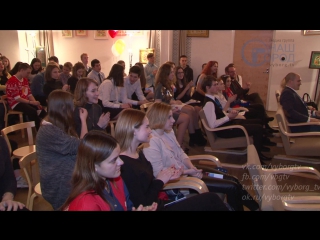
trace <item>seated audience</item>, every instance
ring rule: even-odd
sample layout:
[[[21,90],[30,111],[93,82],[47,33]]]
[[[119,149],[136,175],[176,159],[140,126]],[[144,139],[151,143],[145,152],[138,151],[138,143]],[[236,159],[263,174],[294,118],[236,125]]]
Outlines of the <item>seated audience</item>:
[[[222,127],[226,126],[235,125],[242,125],[246,130],[249,136],[253,136],[253,143],[257,151],[261,162],[264,166],[264,160],[271,160],[272,158],[267,157],[262,154],[263,142],[263,128],[262,121],[258,119],[235,119],[239,112],[233,109],[225,113],[222,109],[221,105],[219,101],[215,96],[218,91],[218,82],[216,78],[211,75],[207,75],[202,81],[202,89],[206,94],[205,96],[203,109],[210,128]],[[237,137],[245,135],[242,129],[236,128],[228,129],[216,131],[217,136],[224,138],[230,138]]]
[[[212,75],[217,78],[218,62],[216,61],[208,61],[208,63],[206,64],[197,80],[197,84],[195,86],[195,90],[191,98],[199,101],[203,104],[205,93],[202,89],[202,83],[203,79],[207,76]]]
[[[300,88],[302,80],[300,75],[294,72],[290,72],[285,76],[281,82],[282,91],[280,97],[280,103],[283,109],[285,115],[289,123],[299,123],[316,122],[320,122],[320,112],[315,109],[310,110],[303,100],[297,92]],[[320,125],[309,125],[307,126],[290,126],[291,132],[320,132]]]
[[[27,63],[20,63],[18,72],[9,79],[6,84],[6,90],[8,103],[11,109],[22,112],[28,117],[29,121],[35,121],[36,129],[38,130],[40,126],[40,122],[42,118],[46,115],[46,113],[41,106],[39,101],[36,101],[32,94],[29,86],[28,77],[30,75],[31,69],[30,65]],[[37,110],[41,110],[39,114],[38,114]]]
[[[177,123],[178,127],[177,139],[181,146],[182,146],[185,134],[186,128],[180,128],[181,123],[188,122],[189,140],[189,146],[193,146],[195,145],[202,146],[206,145],[206,140],[203,136],[202,132],[199,125],[199,117],[194,107],[183,103],[179,100],[174,100],[174,92],[173,88],[175,75],[173,67],[168,63],[164,63],[159,69],[156,76],[155,95],[155,102],[164,102],[168,104],[172,107],[173,111],[174,118]],[[187,120],[189,117],[189,121]]]
[[[44,93],[43,91],[43,87],[45,83],[45,69],[44,71],[38,72],[33,78],[32,82],[30,86],[31,91],[34,97],[37,101],[39,101],[42,106],[47,106],[47,97]],[[47,67],[51,64],[57,64],[55,63],[48,63]]]
[[[133,108],[140,109],[140,105],[149,102],[144,95],[142,91],[142,89],[140,81],[140,76],[141,70],[139,66],[132,66],[129,70],[129,76],[125,77],[124,80],[124,87],[126,91],[127,95],[128,103],[132,103]]]
[[[59,81],[61,81],[63,86],[68,84],[67,83],[68,79],[71,77],[71,73],[73,65],[71,62],[65,62],[63,66],[62,72],[59,75]]]
[[[88,73],[87,77],[96,80],[99,86],[100,86],[102,82],[103,82],[105,78],[105,74],[101,71],[101,64],[99,60],[98,59],[93,59],[91,62],[91,64],[92,70]]]
[[[33,58],[30,64],[31,68],[32,68],[31,73],[29,77],[29,82],[30,86],[33,80],[34,76],[40,72],[41,72],[45,69],[42,67],[42,63],[40,59],[38,58]]]
[[[136,209],[133,205],[129,197],[129,193],[125,183],[120,176],[121,171],[120,169],[123,162],[119,157],[120,149],[118,142],[114,138],[103,131],[93,130],[85,135],[79,145],[77,157],[71,181],[72,187],[69,196],[61,208],[62,210],[69,211],[155,211],[157,207],[157,203],[155,202],[147,206],[139,205]]]
[[[186,79],[188,83],[191,82],[193,82],[194,78],[193,77],[193,70],[188,64],[188,57],[185,55],[180,55],[179,60],[179,66],[184,70],[184,74]]]
[[[158,67],[159,66],[155,65],[155,58],[154,53],[148,53],[147,58],[148,62],[145,67],[146,83],[146,88],[154,87],[155,85],[155,77],[157,73]]]
[[[16,62],[12,69],[11,68],[10,72],[8,72],[10,75],[11,76],[15,75],[18,71],[19,65],[23,62],[19,61],[17,62]]]
[[[98,98],[99,94],[98,89],[98,83],[94,79],[83,77],[77,83],[74,93],[75,111],[74,109],[75,128],[78,135],[80,135],[81,131],[81,121],[78,108],[84,108],[87,110],[88,114],[86,121],[87,123],[88,132],[92,130],[105,130],[110,120],[110,112],[103,113],[101,107],[98,103]]]
[[[88,114],[86,109],[82,108],[78,109],[82,125],[81,126],[81,133],[78,137],[74,127],[74,118],[73,120],[74,108],[73,96],[71,93],[61,90],[53,90],[48,97],[48,114],[42,122],[42,124],[36,136],[36,140],[37,156],[39,164],[41,188],[42,194],[45,200],[51,204],[54,210],[58,210],[66,200],[70,193],[71,187],[70,183],[73,170],[75,165],[76,157],[80,140],[87,132],[86,118]]]
[[[45,83],[43,87],[43,91],[47,99],[52,90],[61,89],[63,88],[63,84],[62,83],[59,79],[59,65],[54,63],[50,64],[48,64],[47,68],[46,66],[45,77]]]
[[[121,65],[122,67],[123,65],[124,71],[124,75],[122,76],[126,77],[127,75],[125,72],[125,61],[121,60],[120,59],[117,63]]]
[[[225,67],[225,74],[230,76],[231,78],[231,82],[230,89],[231,89],[233,93],[237,94],[238,98],[242,100],[244,100],[250,102],[250,105],[257,104],[261,104],[264,108],[264,104],[258,92],[251,93],[249,94],[250,89],[251,85],[251,82],[243,82],[241,76],[236,74],[236,69],[234,64],[230,63],[229,65]],[[274,133],[278,132],[278,130],[273,129],[269,126],[268,122],[272,121],[275,119],[273,117],[269,117],[265,110],[265,120],[266,124],[265,125],[269,132]]]
[[[103,112],[110,112],[110,120],[116,120],[120,112],[124,109],[133,107],[128,101],[127,94],[124,86],[123,67],[119,64],[114,64],[111,69],[107,78],[103,81],[99,87],[99,100],[98,100]]]
[[[12,75],[9,73],[7,71],[1,59],[0,62],[0,96],[5,95],[6,93],[6,84],[8,80],[9,79],[10,79]]]
[[[85,69],[85,76],[89,75],[87,74],[92,70],[92,66],[91,68],[88,63],[89,63],[89,58],[87,53],[82,53],[80,56],[81,61],[84,65]]]
[[[188,156],[184,153],[179,145],[172,129],[174,121],[171,108],[167,104],[161,103],[154,103],[147,111],[146,115],[149,120],[149,127],[152,129],[150,142],[144,146],[143,151],[146,158],[152,165],[153,171],[153,175],[156,176],[162,171],[173,166],[176,169],[180,169],[184,175],[196,177],[203,180],[206,184],[210,192],[218,192],[227,194],[227,201],[232,208],[236,211],[243,211],[243,205],[244,205],[253,211],[259,209],[259,205],[242,186],[236,177],[233,176],[212,168],[207,168],[208,172],[212,172],[220,175],[221,178],[210,177],[205,175],[202,168],[207,169],[203,165],[200,169],[194,166]]]
[[[62,71],[63,67],[63,65],[59,64],[59,60],[58,57],[54,56],[52,56],[48,58],[48,63],[53,62],[57,63],[59,65],[59,69],[60,69],[59,73]]]
[[[72,75],[68,80],[67,82],[69,91],[73,94],[77,83],[80,78],[85,77],[85,68],[82,62],[78,62],[76,63],[75,63],[72,69]]]
[[[121,167],[121,176],[126,183],[130,194],[130,198],[135,206],[144,205],[149,205],[154,202],[158,203],[157,211],[176,211],[180,210],[189,211],[193,210],[198,211],[204,210],[209,211],[217,211],[228,210],[220,198],[214,193],[206,193],[194,196],[180,202],[170,205],[165,206],[165,204],[171,202],[162,187],[171,179],[175,179],[181,175],[182,171],[171,167],[165,169],[155,176],[153,176],[153,171],[151,163],[145,158],[143,151],[138,149],[139,144],[148,143],[150,138],[151,130],[149,126],[149,121],[144,112],[133,109],[126,109],[121,112],[116,125],[115,132],[115,136],[120,145],[120,158],[124,163]],[[168,198],[160,198],[161,194]]]
[[[3,55],[0,57],[0,61],[1,59],[8,73],[9,72],[11,71],[11,64],[9,58]]]
[[[201,73],[197,76],[196,81],[194,84],[195,88],[196,87],[200,76],[201,76]],[[208,64],[207,63],[203,63],[201,67],[201,71],[203,71],[204,67]]]
[[[146,79],[145,70],[143,64],[140,62],[136,62],[135,65],[140,67],[140,81],[142,89],[144,95],[148,101],[152,101],[154,98],[154,89],[153,87],[149,88],[146,88]]]

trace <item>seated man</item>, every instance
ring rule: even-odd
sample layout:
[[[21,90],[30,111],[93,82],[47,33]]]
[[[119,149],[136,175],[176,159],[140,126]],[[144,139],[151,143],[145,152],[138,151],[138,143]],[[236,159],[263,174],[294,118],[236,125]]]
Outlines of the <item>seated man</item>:
[[[299,90],[302,81],[300,75],[292,72],[289,72],[281,82],[281,86],[283,89],[280,96],[280,103],[283,109],[285,115],[289,123],[297,123],[316,122],[320,122],[320,111],[316,111],[315,109],[311,110],[310,111],[308,107],[301,98],[296,91]],[[320,125],[310,125],[308,126],[298,126],[290,127],[291,132],[311,132],[320,131]]]
[[[141,83],[140,82],[140,73],[141,71],[139,66],[132,66],[129,71],[129,76],[125,77],[124,80],[124,86],[126,90],[128,100],[129,101],[127,102],[132,104],[133,108],[140,109],[140,105],[149,102],[144,95],[142,91]]]
[[[234,125],[242,125],[247,131],[248,135],[253,137],[253,143],[257,151],[262,165],[264,165],[263,160],[271,160],[271,158],[264,156],[261,152],[263,149],[263,132],[262,121],[258,119],[235,119],[239,112],[235,110],[231,110],[225,114],[221,108],[219,101],[215,96],[218,92],[218,82],[216,78],[212,75],[208,75],[203,79],[202,84],[202,89],[205,93],[204,103],[203,108],[207,120],[210,127],[213,128]],[[230,129],[216,131],[217,135],[222,138],[231,138],[235,137],[244,136],[244,132],[238,128]]]
[[[264,104],[258,92],[250,93],[248,93],[250,89],[252,83],[248,82],[243,83],[242,78],[241,76],[236,74],[236,69],[234,64],[230,63],[229,65],[225,67],[225,74],[230,76],[231,78],[231,83],[230,88],[233,93],[238,95],[238,99],[244,100],[250,102],[250,105],[257,104],[261,104],[264,108]],[[271,128],[268,124],[268,122],[272,121],[275,119],[272,117],[270,117],[265,113],[266,128],[272,133],[275,133],[279,131]]]

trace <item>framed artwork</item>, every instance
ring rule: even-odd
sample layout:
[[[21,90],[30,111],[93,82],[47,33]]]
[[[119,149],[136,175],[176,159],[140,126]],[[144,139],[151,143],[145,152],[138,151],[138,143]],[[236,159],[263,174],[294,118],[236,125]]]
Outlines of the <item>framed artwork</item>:
[[[209,30],[187,30],[187,37],[209,37]]]
[[[147,64],[148,62],[147,56],[149,53],[153,53],[155,56],[155,49],[153,48],[147,48],[145,49],[140,49],[139,52],[140,53],[139,58],[140,59],[139,62],[141,62],[143,64]]]
[[[75,30],[75,36],[87,36],[87,30]]]
[[[104,40],[105,39],[109,39],[108,34],[108,30],[94,30],[94,39],[100,39]]]
[[[72,30],[62,30],[62,36],[65,37],[72,37]]]
[[[309,66],[310,69],[320,69],[320,51],[312,51],[311,54]]]
[[[320,30],[303,30],[303,35],[320,35]]]

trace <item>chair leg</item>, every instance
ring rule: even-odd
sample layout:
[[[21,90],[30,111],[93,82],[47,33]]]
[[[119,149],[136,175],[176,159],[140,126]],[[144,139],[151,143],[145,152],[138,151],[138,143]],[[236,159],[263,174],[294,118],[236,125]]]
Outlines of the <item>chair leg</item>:
[[[31,212],[33,209],[34,198],[37,197],[36,193],[33,193],[30,198],[29,202],[29,206],[26,206]]]
[[[23,114],[19,114],[19,119],[20,123],[23,123]],[[22,138],[25,138],[25,133],[24,129],[21,129]]]

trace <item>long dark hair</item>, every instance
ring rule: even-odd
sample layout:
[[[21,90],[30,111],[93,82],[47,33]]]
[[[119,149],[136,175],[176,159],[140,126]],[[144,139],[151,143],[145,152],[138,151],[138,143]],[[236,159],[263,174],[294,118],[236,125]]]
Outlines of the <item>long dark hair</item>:
[[[72,189],[69,196],[66,201],[60,209],[62,210],[66,209],[71,202],[80,194],[83,192],[92,190],[103,199],[109,205],[112,210],[114,209],[112,205],[107,200],[104,196],[103,191],[106,186],[106,181],[97,173],[95,169],[95,165],[99,165],[106,159],[110,156],[118,144],[117,140],[113,137],[104,131],[92,130],[86,134],[80,142],[78,149],[76,161],[71,181]]]
[[[123,66],[117,63],[112,66],[112,67],[107,78],[108,79],[110,80],[113,79],[115,86],[123,87],[124,85],[124,81],[123,76],[124,70]]]
[[[73,116],[74,112],[74,108],[73,95],[69,92],[59,89],[58,89],[51,92],[48,97],[48,113],[45,119],[51,123],[56,126],[69,135],[72,136],[78,137],[78,136],[74,127],[75,125]]]

